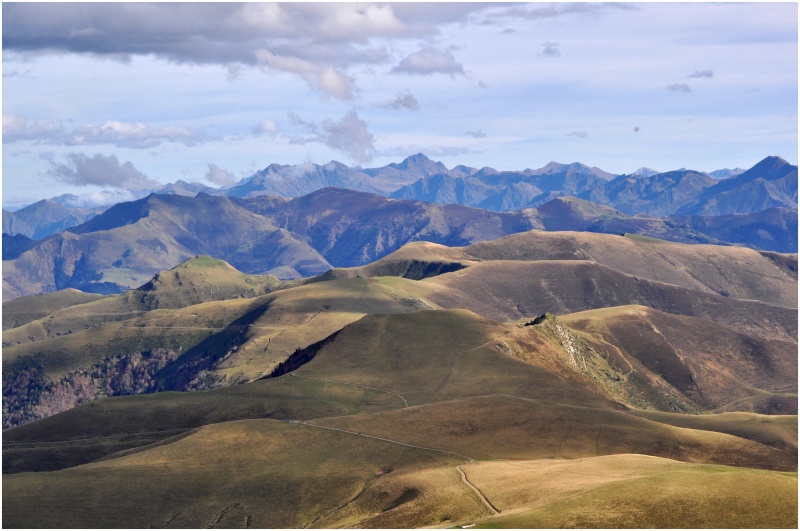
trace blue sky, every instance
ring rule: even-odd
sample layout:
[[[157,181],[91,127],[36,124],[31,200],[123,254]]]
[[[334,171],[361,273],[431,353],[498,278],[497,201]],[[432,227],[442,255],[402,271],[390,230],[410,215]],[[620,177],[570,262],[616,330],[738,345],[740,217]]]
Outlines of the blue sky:
[[[275,162],[283,164],[340,162],[376,168],[420,151],[450,167],[459,164],[510,170],[541,167],[552,160],[565,163],[578,161],[618,174],[646,166],[663,171],[684,167],[705,171],[750,166],[771,154],[797,164],[798,16],[796,3],[468,4],[232,4],[143,4],[3,3],[3,205],[20,204],[65,193],[85,194],[108,188],[121,194],[180,179],[218,185],[231,183]]]

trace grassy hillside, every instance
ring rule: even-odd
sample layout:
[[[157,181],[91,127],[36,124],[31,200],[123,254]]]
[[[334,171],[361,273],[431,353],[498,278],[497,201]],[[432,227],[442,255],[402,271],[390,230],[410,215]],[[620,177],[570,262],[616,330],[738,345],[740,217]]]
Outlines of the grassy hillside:
[[[85,293],[71,288],[52,293],[22,297],[3,303],[2,314],[3,330],[18,327],[30,322],[44,317],[61,309],[97,300],[104,296],[91,293]]]
[[[65,410],[83,402],[105,396],[169,390],[195,390],[250,381],[269,373],[296,350],[321,340],[368,313],[397,313],[432,307],[423,300],[387,285],[361,278],[308,285],[256,297],[207,302],[179,309],[132,310],[146,303],[155,305],[181,302],[196,295],[195,285],[203,285],[204,276],[193,276],[178,290],[159,289],[165,276],[180,275],[181,270],[161,275],[154,283],[155,289],[129,293],[66,309],[8,332],[3,351],[4,375],[4,426],[8,427]],[[152,360],[149,364],[138,363],[141,359]],[[230,273],[226,266],[218,265],[226,273]]]
[[[674,315],[641,306],[626,306],[581,312],[561,317],[564,323],[585,338],[618,366],[629,367],[629,373],[646,386],[662,389],[670,388],[672,395],[703,410],[723,409],[741,400],[766,394],[797,393],[797,347],[795,343],[754,337],[704,319]],[[797,414],[795,398],[794,407],[781,411],[760,411],[766,413],[779,412]]]
[[[627,412],[596,407],[573,406],[551,401],[529,399],[508,395],[490,395],[446,401],[387,412],[363,414],[319,420],[314,423],[420,445],[446,449],[481,460],[558,458],[569,459],[614,454],[637,453],[697,463],[712,463],[787,471],[796,471],[796,455],[755,441],[718,432],[675,427],[631,415]]]
[[[464,308],[500,321],[513,320],[549,313],[560,315],[591,309],[633,304],[649,306],[670,313],[701,317],[742,331],[748,334],[795,342],[797,337],[797,310],[755,301],[747,301],[649,280],[620,272],[590,261],[578,260],[548,261],[495,260],[480,263],[461,270],[421,281],[414,286],[420,295],[444,308]]]
[[[688,417],[635,412],[607,397],[596,373],[580,369],[584,362],[600,363],[574,347],[573,337],[557,328],[552,317],[535,325],[524,322],[499,323],[464,310],[431,310],[406,313],[366,315],[316,345],[296,354],[304,363],[287,375],[209,391],[128,396],[101,400],[4,432],[4,468],[4,481],[3,518],[8,526],[324,527],[343,526],[422,527],[475,523],[490,526],[628,523],[637,506],[647,508],[644,520],[655,526],[674,525],[673,515],[658,508],[670,502],[696,525],[753,524],[765,506],[772,512],[760,520],[774,526],[796,522],[796,439],[790,434],[797,417],[714,415]],[[388,285],[409,286],[415,281],[398,278],[371,280],[357,278],[281,291],[244,302],[273,298],[268,311],[311,304],[303,290],[322,296],[324,284],[338,285],[354,305],[363,298],[380,308]],[[660,506],[640,499],[642,490],[653,484]],[[624,500],[634,500],[631,510],[613,511]],[[742,495],[730,486],[739,483],[753,486]],[[526,466],[515,479],[507,464]],[[768,490],[771,497],[763,507],[754,503]],[[734,504],[734,510],[719,511],[720,504]],[[29,511],[33,502],[49,511]],[[61,464],[79,465],[50,472]]]
[[[354,414],[366,411],[377,411],[401,407],[402,403],[395,397],[379,391],[306,379],[286,377],[194,393],[170,392],[108,398],[78,406],[62,413],[6,431],[3,435],[3,472],[57,470],[86,463],[114,453],[155,443],[209,424],[241,419],[268,418],[280,420],[303,419]]]
[[[480,528],[648,528],[793,528],[797,526],[797,475],[720,466],[689,464],[654,457],[635,455],[616,455],[574,460],[548,460],[474,463],[463,467],[470,478],[503,511],[498,516],[475,521]]]
[[[463,250],[467,256],[483,260],[589,260],[629,275],[738,299],[757,300],[791,308],[797,308],[796,281],[773,262],[758,252],[747,248],[700,245],[688,245],[635,236],[624,237],[590,233],[531,231],[472,245]]]
[[[3,522],[8,527],[218,527],[301,528],[349,502],[372,480],[392,472],[449,464],[454,466],[464,460],[451,455],[411,448],[373,439],[300,425],[268,420],[249,420],[208,426],[171,444],[123,457],[56,472],[4,476]],[[479,506],[467,503],[467,507],[479,515]],[[461,496],[468,493],[464,485]]]

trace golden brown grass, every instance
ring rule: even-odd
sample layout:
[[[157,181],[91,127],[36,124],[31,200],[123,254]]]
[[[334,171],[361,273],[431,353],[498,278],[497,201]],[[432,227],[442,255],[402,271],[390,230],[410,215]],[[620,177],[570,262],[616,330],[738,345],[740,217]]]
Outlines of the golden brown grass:
[[[29,322],[46,316],[63,308],[93,301],[102,298],[102,295],[86,293],[71,288],[52,293],[22,297],[3,303],[2,322],[3,330],[23,325]]]
[[[356,527],[361,528],[405,528],[449,525],[490,515],[489,511],[462,481],[455,466],[451,466],[400,471],[378,478],[350,503],[314,523],[313,527],[326,528]]]
[[[599,395],[540,367],[525,362],[498,348],[498,343],[508,340],[517,328],[513,325],[504,325],[464,310],[435,310],[403,314],[367,316],[347,327],[321,349],[317,356],[298,370],[298,374],[325,378],[386,389],[400,394],[412,405],[468,396],[502,393],[569,403],[608,407],[611,403]]]
[[[612,454],[635,453],[665,457],[695,463],[711,463],[789,471],[796,471],[797,455],[758,442],[719,432],[677,427],[652,421],[621,411],[565,405],[553,402],[495,395],[442,402],[398,410],[317,420],[316,423],[420,445],[452,451],[478,459],[578,458]]]
[[[345,504],[359,493],[367,483],[382,475],[398,471],[450,464],[455,467],[461,460],[445,454],[415,449],[363,437],[296,424],[266,420],[248,420],[206,426],[196,433],[170,444],[117,459],[90,464],[63,471],[5,476],[3,482],[3,523],[9,527],[223,527],[300,528]]]
[[[797,528],[797,475],[767,471],[682,463],[643,455],[616,455],[574,460],[495,462],[472,463],[463,467],[471,479],[503,512],[498,516],[478,520],[478,527],[531,528]]]
[[[115,397],[89,403],[59,414],[6,431],[3,438],[3,472],[50,470],[79,465],[119,451],[149,444],[204,425],[239,419],[263,418],[284,419],[307,419],[390,409],[403,406],[396,397],[378,391],[286,376],[279,379],[265,380],[203,392],[191,393],[158,393],[146,395]]]
[[[797,282],[769,259],[754,250],[742,247],[672,243],[657,239],[632,236],[625,237],[585,232],[547,232],[534,230],[472,245],[463,250],[467,255],[485,260],[590,260],[624,273],[643,278],[710,293],[723,293],[734,298],[756,300],[790,308],[797,308]]]

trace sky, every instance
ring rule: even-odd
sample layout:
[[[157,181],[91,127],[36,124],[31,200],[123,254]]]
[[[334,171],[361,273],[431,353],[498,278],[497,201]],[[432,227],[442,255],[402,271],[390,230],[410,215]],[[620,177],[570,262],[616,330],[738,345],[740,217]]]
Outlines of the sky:
[[[580,162],[620,175],[644,166],[665,172],[683,167],[703,171],[752,166],[768,155],[777,155],[797,165],[798,137],[798,7],[796,3],[441,3],[355,4],[333,3],[2,3],[3,205],[11,207],[66,193],[92,197],[103,189],[122,199],[135,192],[181,179],[218,187],[234,183],[272,164],[326,163],[334,159],[352,166],[379,167],[421,152],[451,168],[458,164],[509,170],[544,167],[548,162]]]

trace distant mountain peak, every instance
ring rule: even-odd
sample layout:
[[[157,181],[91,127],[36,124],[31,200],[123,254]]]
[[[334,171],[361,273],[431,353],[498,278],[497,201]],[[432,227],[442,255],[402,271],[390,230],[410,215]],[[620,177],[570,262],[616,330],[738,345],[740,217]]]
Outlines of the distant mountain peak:
[[[783,169],[784,167],[791,166],[786,160],[778,156],[768,156],[759,162],[748,171],[773,171]]]
[[[555,173],[560,171],[564,169],[564,168],[569,165],[560,163],[554,161],[550,161],[550,162],[540,169],[539,171],[543,173]]]
[[[429,175],[437,173],[445,173],[449,171],[446,166],[440,162],[434,161],[422,153],[418,153],[408,157],[398,164],[394,163],[389,164],[388,166],[399,170],[416,170],[424,174]]]
[[[648,177],[662,173],[657,170],[647,167],[641,167],[630,174],[630,175],[640,177]]]

